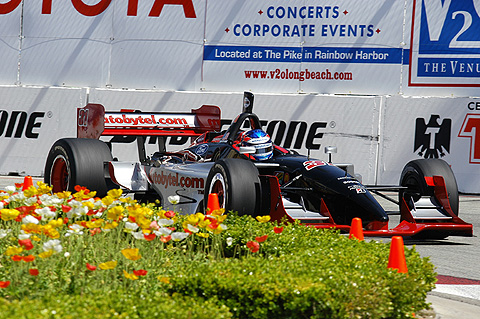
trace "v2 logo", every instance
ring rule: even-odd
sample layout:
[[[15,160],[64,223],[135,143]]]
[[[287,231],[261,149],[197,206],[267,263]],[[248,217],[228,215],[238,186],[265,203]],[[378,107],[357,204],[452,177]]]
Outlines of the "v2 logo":
[[[410,63],[409,86],[480,86],[480,0],[414,0],[412,23],[412,35],[410,51]]]

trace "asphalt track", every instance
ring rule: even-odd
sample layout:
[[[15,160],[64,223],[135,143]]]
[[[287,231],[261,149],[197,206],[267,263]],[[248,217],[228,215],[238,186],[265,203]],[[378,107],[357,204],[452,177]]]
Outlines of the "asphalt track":
[[[431,262],[435,265],[438,276],[436,287],[429,295],[427,300],[432,303],[434,311],[423,314],[423,318],[449,319],[464,318],[480,318],[480,241],[478,236],[480,229],[480,195],[461,195],[459,215],[464,221],[473,224],[474,237],[449,237],[443,240],[411,240],[407,238],[403,241],[406,247],[414,247],[424,257],[429,257]],[[23,182],[24,177],[0,176],[0,190],[8,186]],[[393,211],[397,208],[391,203],[381,198],[377,198],[387,211]],[[394,227],[398,221],[398,216],[391,216],[390,228]],[[375,238],[371,240],[389,241],[389,239],[381,239]],[[34,182],[43,179],[34,177]]]

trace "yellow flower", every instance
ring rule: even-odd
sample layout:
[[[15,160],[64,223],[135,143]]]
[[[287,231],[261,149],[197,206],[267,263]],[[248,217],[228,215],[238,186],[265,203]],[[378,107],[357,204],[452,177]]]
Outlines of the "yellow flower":
[[[50,225],[48,224],[46,225],[45,225],[43,229],[43,233],[47,236],[53,239],[57,239],[60,238],[60,233],[54,228]]]
[[[170,282],[169,277],[165,277],[159,276],[156,278],[161,282],[166,284],[170,284]]]
[[[94,203],[89,201],[84,201],[82,204],[90,210],[92,210],[94,207]]]
[[[137,248],[126,248],[121,251],[125,258],[135,261],[140,259],[141,257],[141,255],[139,253],[139,249]]]
[[[109,262],[102,263],[98,265],[99,268],[103,270],[107,270],[114,269],[117,265],[117,261],[107,261]]]
[[[107,206],[111,205],[114,201],[115,200],[114,198],[110,196],[105,196],[107,197],[102,198],[102,203]]]
[[[43,229],[43,226],[38,224],[28,223],[30,224],[22,224],[21,227],[22,230],[27,233],[35,233],[39,234],[42,233]]]
[[[24,248],[20,247],[9,246],[5,252],[5,255],[9,256],[16,255],[20,254],[23,250],[23,249]]]
[[[41,238],[35,235],[31,236],[31,238],[32,240],[37,242],[41,241]]]
[[[107,194],[109,196],[117,199],[118,198],[122,195],[122,190],[120,189],[112,189],[108,191]]]
[[[213,210],[210,214],[210,215],[217,216],[218,216],[222,215],[225,211],[225,209],[223,208],[219,208],[221,209]]]
[[[257,221],[259,221],[261,223],[265,223],[269,221],[270,221],[271,217],[268,215],[264,215],[266,216],[258,216],[256,217]]]
[[[2,220],[7,221],[13,220],[21,213],[17,210],[15,209],[1,209],[0,211],[0,215]]]
[[[122,216],[124,209],[124,207],[122,206],[114,206],[107,211],[107,218],[111,220],[117,220]]]
[[[67,191],[62,191],[64,192],[60,192],[56,193],[56,196],[61,199],[66,199],[70,197],[71,196],[71,192]]]
[[[123,269],[124,276],[128,279],[132,280],[136,280],[138,279],[138,275],[137,277],[136,275],[132,273],[132,274],[129,273],[124,270]]]
[[[108,231],[114,229],[119,225],[118,223],[114,221],[115,222],[110,223],[106,223],[102,229],[105,231]]]
[[[53,188],[43,182],[39,181],[37,183],[38,188],[37,190],[37,194],[41,195],[46,194],[51,194]]]
[[[30,186],[29,188],[23,191],[24,194],[27,198],[35,196],[37,194],[37,190],[34,186]]]
[[[207,233],[203,233],[199,232],[195,234],[200,237],[207,238],[209,237],[209,234]]]
[[[54,251],[52,248],[51,250],[45,251],[39,254],[38,257],[43,258],[47,258],[53,255]]]
[[[58,228],[63,226],[64,223],[62,218],[58,218],[57,220],[53,220],[49,221],[47,225],[49,225],[54,228]]]
[[[151,221],[148,219],[142,216],[141,216],[136,219],[137,224],[143,229],[148,229],[150,227]]]
[[[88,221],[85,223],[88,228],[100,228],[103,224],[104,220],[102,219],[98,219],[94,221]]]

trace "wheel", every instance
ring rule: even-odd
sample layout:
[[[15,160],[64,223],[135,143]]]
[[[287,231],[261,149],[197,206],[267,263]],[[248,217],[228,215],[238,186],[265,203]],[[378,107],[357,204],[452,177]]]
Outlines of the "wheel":
[[[436,175],[444,178],[448,196],[453,213],[458,216],[459,208],[459,200],[458,189],[455,177],[449,165],[444,160],[438,159],[417,159],[419,160],[414,160],[406,164],[401,174],[400,185],[409,187],[407,193],[412,193],[419,197],[420,196],[433,196],[433,191],[426,185],[425,176],[431,177]],[[400,192],[400,200],[403,196],[403,192]]]
[[[97,191],[97,196],[103,197],[111,187],[107,187],[107,183],[104,176],[104,161],[112,161],[112,155],[107,145],[102,141],[94,139],[74,138],[64,138],[55,142],[48,153],[45,169],[45,173],[44,182],[52,186],[53,192],[70,191],[74,191],[74,187],[77,185],[83,186],[93,191]]]
[[[223,159],[217,161],[211,169],[208,175],[205,188],[204,203],[208,203],[208,195],[211,193],[217,193],[219,200],[220,207],[228,211],[238,212],[239,215],[251,215],[256,216],[260,214],[259,210],[261,198],[259,174],[257,169],[252,162],[242,159]]]

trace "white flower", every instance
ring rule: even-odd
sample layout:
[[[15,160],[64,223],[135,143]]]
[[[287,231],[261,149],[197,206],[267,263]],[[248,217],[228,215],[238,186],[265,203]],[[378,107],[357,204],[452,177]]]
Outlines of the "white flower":
[[[66,258],[70,257],[70,253],[69,252],[65,252],[64,255],[64,257],[68,257]]]
[[[199,230],[200,229],[190,224],[188,224],[187,227],[188,230],[193,233],[197,233]]]
[[[74,225],[69,226],[70,229],[66,231],[65,237],[67,237],[73,234],[82,235],[83,235],[83,231],[84,227],[80,225],[76,224],[72,224]]]
[[[5,187],[5,189],[8,193],[12,193],[16,191],[16,187],[14,186],[9,186]]]
[[[4,206],[3,202],[0,202],[0,209],[3,209],[4,207]]]
[[[132,234],[135,239],[138,239],[142,240],[141,239],[145,240],[144,233],[141,231],[137,231],[139,232],[132,232]]]
[[[170,203],[174,205],[178,204],[180,200],[180,196],[176,195],[171,195],[173,196],[168,196],[168,198],[167,198]]]
[[[172,232],[173,231],[165,227],[161,227],[157,230],[154,230],[153,232],[155,235],[160,237],[161,236],[167,236],[171,234]]]
[[[44,251],[48,251],[52,250],[58,253],[62,251],[63,249],[60,240],[55,239],[47,241],[43,245],[43,249]]]
[[[25,216],[22,220],[22,223],[25,224],[29,224],[31,223],[36,224],[40,223],[38,222],[40,221],[31,215],[29,215]]]
[[[50,220],[56,217],[56,212],[54,212],[48,207],[43,207],[45,208],[39,208],[34,211],[42,217],[42,220]]]
[[[0,229],[0,239],[5,238],[11,231],[11,229]]]
[[[232,237],[228,237],[226,240],[227,245],[230,246],[233,244],[233,238]]]
[[[128,231],[135,231],[139,228],[138,224],[130,222],[125,222],[125,229]]]
[[[63,200],[59,198],[56,195],[44,194],[39,197],[39,199],[43,205],[48,206],[52,206],[60,204]]]
[[[25,233],[25,231],[24,230],[20,230],[20,232],[18,236],[18,239],[21,240],[27,239],[31,237],[31,234]]]
[[[184,232],[174,232],[170,235],[172,236],[172,240],[176,241],[180,241],[183,240],[189,236],[189,234]]]
[[[161,226],[169,226],[173,224],[174,222],[173,220],[169,219],[159,219],[157,222],[158,225]]]

